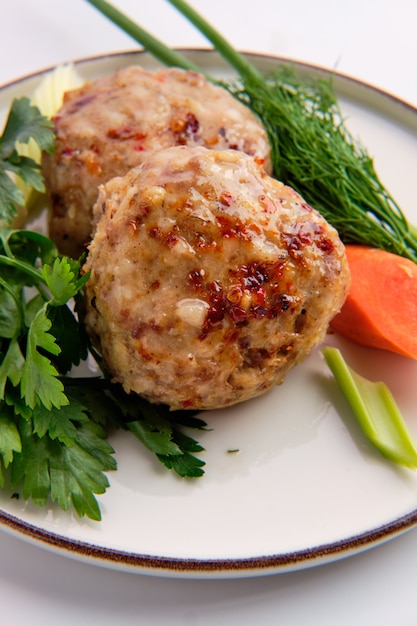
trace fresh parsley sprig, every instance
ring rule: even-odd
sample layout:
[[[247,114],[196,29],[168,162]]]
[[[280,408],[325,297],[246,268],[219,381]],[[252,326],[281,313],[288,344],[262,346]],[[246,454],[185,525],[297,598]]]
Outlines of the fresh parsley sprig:
[[[87,357],[87,346],[82,329],[70,303],[77,298],[89,275],[81,275],[81,262],[59,256],[53,242],[37,232],[0,228],[0,487],[6,484],[6,474],[13,489],[21,487],[23,497],[43,506],[49,499],[65,510],[72,506],[80,516],[84,515],[99,521],[101,513],[95,495],[104,493],[109,483],[104,472],[116,468],[113,450],[106,441],[107,433],[84,404],[67,393],[61,375]],[[67,330],[71,330],[71,340],[65,339]]]
[[[32,138],[42,151],[52,152],[54,145],[54,134],[52,130],[53,125],[51,121],[42,115],[37,107],[30,104],[29,98],[24,97],[13,101],[0,142],[0,222],[7,226],[11,224],[12,219],[16,216],[18,211],[17,207],[24,205],[24,197],[22,191],[16,183],[15,176],[19,178],[27,185],[40,192],[44,192],[45,188],[40,165],[30,158],[19,154],[18,144],[27,144]]]
[[[203,468],[206,463],[193,454],[205,450],[198,442],[184,433],[182,427],[186,427],[201,430],[206,430],[206,423],[201,419],[186,411],[179,411],[171,412],[163,405],[153,405],[138,396],[125,394],[119,387],[113,386],[112,394],[123,417],[119,421],[124,427],[135,435],[168,469],[173,469],[180,477],[198,477],[204,474]]]
[[[5,399],[8,384],[19,387],[21,400],[32,409],[41,404],[49,410],[52,406],[59,408],[68,403],[58,374],[66,372],[61,360],[61,373],[57,369],[53,361],[62,351],[56,340],[57,334],[64,335],[66,329],[62,327],[62,320],[71,319],[78,331],[78,324],[67,303],[77,295],[88,278],[88,275],[80,276],[81,262],[59,256],[52,242],[46,237],[33,231],[0,229],[0,284],[3,288],[0,292],[0,353],[2,357],[0,368],[0,401]],[[67,366],[78,365],[81,359],[87,357],[87,347],[82,345],[82,333],[78,332],[71,340],[78,346]],[[32,289],[28,298],[27,287]]]
[[[111,382],[106,377],[94,378],[68,378],[64,379],[66,389],[69,396],[79,402],[89,410],[95,421],[105,426],[109,431],[113,428],[120,428],[131,433],[166,467],[172,470],[181,477],[195,478],[203,475],[205,462],[194,455],[205,450],[195,439],[185,433],[184,429],[191,430],[208,431],[206,422],[189,411],[170,411],[167,406],[151,404],[136,394],[127,394],[120,385]]]

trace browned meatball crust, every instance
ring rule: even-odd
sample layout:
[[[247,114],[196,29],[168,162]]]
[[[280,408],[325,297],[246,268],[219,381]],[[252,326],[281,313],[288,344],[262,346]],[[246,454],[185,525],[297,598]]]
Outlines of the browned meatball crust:
[[[86,327],[99,349],[114,380],[151,401],[165,403],[174,408],[209,409],[231,405],[261,394],[283,380],[290,367],[301,361],[324,336],[329,322],[344,302],[349,282],[349,275],[344,249],[335,230],[292,189],[269,177],[253,158],[235,151],[211,151],[203,148],[175,147],[155,153],[139,167],[101,187],[95,208],[97,228],[89,250],[85,271],[91,272],[86,291],[87,306]]]
[[[101,78],[76,90],[67,93],[62,107],[55,117],[56,148],[54,154],[43,156],[43,170],[51,200],[50,237],[54,239],[62,253],[79,257],[85,243],[90,240],[92,207],[97,198],[97,187],[114,176],[124,174],[133,167],[138,165],[154,151],[176,145],[201,145],[211,149],[236,149],[258,157],[268,172],[270,168],[269,145],[265,131],[256,117],[225,90],[209,83],[201,74],[174,68],[162,69],[152,73],[136,66],[118,70],[115,74]]]

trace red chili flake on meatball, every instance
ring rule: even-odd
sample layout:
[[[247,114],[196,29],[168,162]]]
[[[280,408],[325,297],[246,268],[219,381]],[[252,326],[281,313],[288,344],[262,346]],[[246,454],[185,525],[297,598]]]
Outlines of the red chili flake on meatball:
[[[322,251],[329,254],[333,252],[335,247],[333,242],[330,239],[324,238],[319,241],[318,246]]]
[[[234,284],[228,289],[226,298],[233,304],[237,304],[242,299],[243,291],[240,285],[236,284]]]
[[[107,132],[107,137],[110,139],[124,139],[127,137],[125,136],[130,136],[131,130],[130,128],[110,128]]]
[[[266,287],[259,287],[255,292],[253,295],[254,301],[255,301],[257,305],[265,305],[267,292],[265,288]]]
[[[262,208],[264,212],[268,212],[271,213],[276,211],[276,207],[272,200],[266,195],[263,194],[258,197],[259,203]]]
[[[220,199],[221,204],[222,204],[229,207],[233,202],[233,198],[232,194],[227,192],[223,192],[220,196],[219,201]]]
[[[110,128],[107,132],[107,136],[109,139],[126,140],[132,139],[138,141],[142,141],[146,137],[146,133],[139,131],[135,128],[128,126],[116,128]]]
[[[220,229],[220,233],[222,237],[226,239],[239,238],[246,240],[248,239],[248,234],[247,229],[245,224],[241,223],[236,220],[224,215],[218,215],[216,219]]]
[[[164,241],[165,244],[170,247],[174,246],[179,240],[179,236],[172,232],[170,232],[165,236]]]
[[[193,246],[196,249],[203,250],[207,250],[211,248],[217,248],[217,242],[212,238],[208,234],[196,233],[196,237]]]
[[[288,232],[281,234],[290,255],[294,258],[297,258],[304,253],[303,252],[304,247],[310,245],[312,242],[312,234],[309,232],[302,229],[302,226],[298,231],[294,232]]]
[[[269,316],[269,310],[268,308],[264,306],[260,306],[256,305],[257,306],[251,307],[250,312],[251,317],[255,319],[261,319],[265,318]]]
[[[149,236],[156,239],[162,238],[161,237],[162,234],[160,228],[156,226],[155,226],[149,229]]]
[[[185,117],[177,117],[172,119],[170,125],[171,129],[176,137],[177,143],[180,145],[184,145],[188,144],[190,140],[194,140],[200,129],[200,124],[195,114],[191,112],[187,112]]]
[[[186,129],[185,131],[188,136],[197,134],[199,130],[200,126],[199,122],[195,115],[193,113],[189,112],[186,116]]]
[[[132,337],[132,338],[137,339],[142,335],[146,328],[145,324],[141,322],[137,322],[132,325],[130,333]]]
[[[312,234],[309,232],[305,231],[301,228],[297,234],[297,238],[301,245],[305,246],[306,245],[310,245],[312,241]]]
[[[94,159],[96,158],[86,158],[85,160],[85,164],[88,170],[92,175],[99,176],[102,174],[102,168],[99,162]]]
[[[222,293],[223,290],[221,286],[218,281],[214,281],[210,283],[210,289],[213,294],[218,294]]]
[[[248,314],[247,313],[244,309],[238,306],[231,306],[228,311],[230,315],[231,318],[235,324],[242,324],[242,323],[247,321]]]
[[[154,362],[155,364],[159,364],[159,360],[154,358],[154,357],[149,351],[142,347],[140,347],[138,351],[140,354],[142,359],[146,362]]]
[[[142,225],[145,218],[150,211],[149,205],[145,204],[141,204],[134,219],[129,219],[127,223],[134,233],[136,233],[139,227]],[[158,237],[157,226],[149,231],[150,237]],[[129,206],[135,204],[136,200],[136,194],[134,194],[129,202]]]
[[[224,319],[225,313],[225,308],[221,302],[217,302],[217,303],[210,307],[207,312],[205,324],[213,325],[220,322]]]
[[[69,147],[66,147],[61,150],[61,157],[71,157],[75,155],[78,151]]]
[[[255,156],[254,159],[255,162],[259,168],[263,168],[263,167],[265,163],[265,159],[258,156]]]
[[[279,293],[274,295],[271,299],[270,313],[271,317],[275,317],[284,312],[288,310],[293,302],[293,298],[287,294],[283,293]]]
[[[241,266],[239,269],[239,273],[243,287],[250,290],[256,290],[265,283],[269,281],[269,269],[267,264],[254,261],[246,265]]]
[[[219,316],[222,320],[227,306],[227,299],[220,284],[216,281],[212,281],[206,289],[206,296],[211,306],[208,312],[208,316],[212,321]]]
[[[193,286],[195,290],[199,290],[203,287],[204,281],[204,271],[203,271],[195,269],[191,271],[190,271],[188,275],[188,279]]]

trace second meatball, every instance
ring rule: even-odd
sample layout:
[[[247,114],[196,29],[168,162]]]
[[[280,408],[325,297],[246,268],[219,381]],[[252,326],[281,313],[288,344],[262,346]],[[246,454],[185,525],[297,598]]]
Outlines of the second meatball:
[[[154,151],[176,145],[203,146],[210,149],[231,149],[243,151],[258,158],[270,172],[269,144],[264,128],[251,111],[233,98],[226,90],[211,84],[199,73],[172,68],[150,72],[136,66],[119,69],[115,74],[101,78],[76,90],[67,93],[62,107],[55,117],[56,148],[53,154],[43,156],[43,171],[52,206],[49,233],[62,253],[75,257],[79,256],[90,239],[92,208],[97,196],[98,186],[116,175],[122,175],[145,160]]]

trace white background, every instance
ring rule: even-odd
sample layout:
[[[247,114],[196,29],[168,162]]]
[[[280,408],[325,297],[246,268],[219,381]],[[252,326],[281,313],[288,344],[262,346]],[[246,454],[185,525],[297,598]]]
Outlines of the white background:
[[[146,625],[263,625],[282,624],[286,626],[327,625],[415,625],[417,621],[417,531],[413,530],[386,544],[351,558],[310,570],[255,579],[220,581],[190,581],[152,578],[115,572],[65,558],[0,532],[0,605],[3,623],[57,624]],[[417,106],[417,39],[416,35],[417,5],[416,0],[337,0],[255,0],[194,0],[194,6],[202,12],[240,49],[274,54],[333,68],[387,90]],[[85,56],[134,48],[136,44],[82,0],[1,0],[0,84],[44,67]],[[117,0],[118,6],[169,45],[181,47],[204,47],[208,45],[164,0]]]

